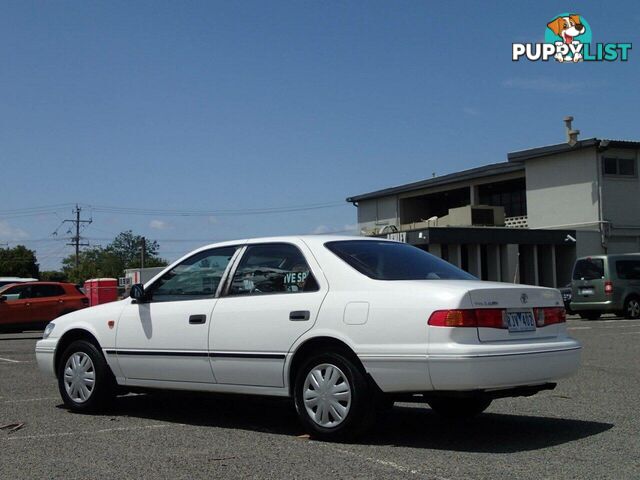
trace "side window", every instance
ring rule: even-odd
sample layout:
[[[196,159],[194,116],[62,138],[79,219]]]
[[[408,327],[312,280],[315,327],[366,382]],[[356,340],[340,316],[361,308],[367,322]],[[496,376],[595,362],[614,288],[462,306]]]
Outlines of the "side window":
[[[33,285],[31,291],[31,298],[42,298],[60,296],[65,294],[64,289],[57,285]]]
[[[24,299],[30,298],[30,294],[31,286],[29,285],[19,285],[8,289],[3,292],[2,295],[6,296],[8,301]]]
[[[634,260],[620,260],[616,262],[616,270],[617,274],[620,279],[631,280],[640,280],[640,261]]]
[[[238,247],[224,247],[201,252],[187,259],[166,273],[149,288],[150,301],[159,302],[191,300],[213,297],[219,285],[225,270],[237,248]]]
[[[319,288],[301,251],[292,244],[268,244],[264,245],[256,245],[248,247],[235,272],[228,295],[255,295],[271,293],[291,293],[317,291]]]

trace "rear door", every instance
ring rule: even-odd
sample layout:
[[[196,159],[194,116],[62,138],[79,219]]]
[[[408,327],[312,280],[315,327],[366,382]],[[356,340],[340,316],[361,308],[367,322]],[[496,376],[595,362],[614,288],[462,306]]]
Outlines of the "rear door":
[[[603,302],[607,300],[604,288],[605,284],[605,273],[607,270],[606,258],[602,257],[598,258],[588,258],[578,259],[575,264],[572,279],[572,300],[578,303],[583,302]]]
[[[58,317],[64,307],[64,300],[61,298],[66,294],[62,286],[54,284],[34,284],[31,288],[31,315],[34,322],[48,322]]]
[[[287,243],[249,244],[236,268],[226,294],[220,297],[214,309],[209,344],[212,367],[218,383],[225,384],[280,387],[284,386],[284,366],[287,353],[298,338],[313,326],[328,287],[305,245]]]
[[[557,337],[559,330],[558,324],[553,324],[539,328],[536,324],[535,309],[539,307],[563,307],[561,295],[557,290],[541,288],[510,287],[500,288],[473,289],[469,293],[474,308],[504,309],[503,317],[508,327],[503,329],[482,327],[478,328],[478,337],[481,342],[527,340]]]

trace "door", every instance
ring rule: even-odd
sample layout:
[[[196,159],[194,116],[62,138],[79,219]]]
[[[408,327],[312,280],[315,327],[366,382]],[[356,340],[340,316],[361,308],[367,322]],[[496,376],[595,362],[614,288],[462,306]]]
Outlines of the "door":
[[[208,356],[208,334],[212,312],[216,302],[216,294],[223,276],[237,247],[222,247],[197,253],[178,264],[145,289],[145,300],[125,306],[117,325],[116,346],[117,359],[124,376],[129,379],[209,383],[215,382]]]
[[[58,317],[64,307],[63,297],[65,293],[63,286],[52,284],[35,284],[31,286],[31,306],[30,304],[32,318],[37,322],[48,322]]]
[[[286,243],[248,245],[234,273],[227,292],[223,292],[214,309],[210,337],[210,356],[217,383],[259,386],[284,387],[284,359],[294,342],[314,324],[327,287],[315,263],[316,275],[311,269],[302,249],[308,254],[303,244],[298,246]]]
[[[6,300],[0,304],[0,325],[11,325],[28,324],[33,322],[32,315],[30,293],[31,285],[17,285],[4,290],[1,294],[6,297]]]

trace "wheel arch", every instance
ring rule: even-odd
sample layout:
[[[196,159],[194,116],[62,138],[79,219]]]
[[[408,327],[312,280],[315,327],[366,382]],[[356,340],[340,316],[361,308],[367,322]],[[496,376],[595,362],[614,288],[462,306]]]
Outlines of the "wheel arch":
[[[307,339],[299,345],[293,353],[289,366],[287,375],[289,395],[293,396],[293,390],[297,373],[304,363],[305,359],[316,353],[331,351],[335,351],[344,354],[349,360],[353,361],[357,368],[375,385],[375,382],[367,372],[363,364],[353,349],[344,341],[334,337],[322,335]]]
[[[60,362],[64,352],[69,345],[75,341],[80,340],[85,340],[91,343],[101,352],[101,347],[96,337],[92,333],[85,329],[79,328],[74,328],[65,332],[58,342],[56,348],[54,358],[54,370],[57,377]]]

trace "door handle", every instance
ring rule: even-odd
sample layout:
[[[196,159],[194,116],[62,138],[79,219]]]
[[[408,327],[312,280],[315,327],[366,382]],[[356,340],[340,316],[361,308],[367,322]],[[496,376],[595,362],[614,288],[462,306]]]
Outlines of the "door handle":
[[[289,320],[294,321],[306,321],[310,319],[310,313],[307,309],[302,311],[294,311],[290,312],[289,319]]]
[[[200,315],[191,315],[189,318],[189,324],[202,324],[206,323],[206,320],[207,316],[203,314],[198,314]]]

